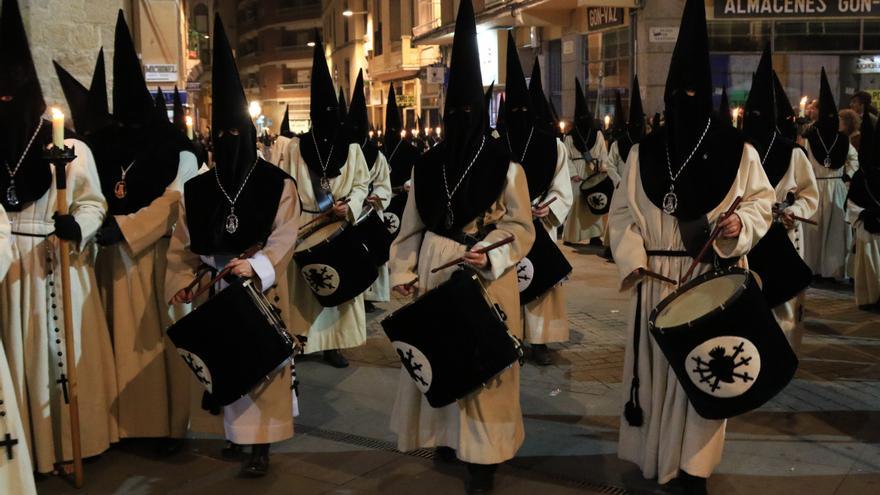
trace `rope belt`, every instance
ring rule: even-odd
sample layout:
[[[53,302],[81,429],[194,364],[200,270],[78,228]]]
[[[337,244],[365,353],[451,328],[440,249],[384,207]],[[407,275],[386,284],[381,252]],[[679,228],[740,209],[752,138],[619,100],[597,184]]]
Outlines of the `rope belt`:
[[[679,250],[646,250],[647,256],[662,257],[691,257],[687,251]]]

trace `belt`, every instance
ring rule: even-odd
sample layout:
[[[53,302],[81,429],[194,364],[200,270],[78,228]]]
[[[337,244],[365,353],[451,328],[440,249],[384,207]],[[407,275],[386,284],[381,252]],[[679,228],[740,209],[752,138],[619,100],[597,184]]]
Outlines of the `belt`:
[[[11,234],[17,236],[29,237],[38,238],[47,238],[55,234],[55,232],[54,231],[47,234],[38,234],[23,232],[12,231]]]
[[[666,257],[692,257],[687,251],[679,250],[646,250],[647,256]]]
[[[825,177],[816,177],[816,180],[828,180],[843,179],[844,177],[842,174],[841,176]]]

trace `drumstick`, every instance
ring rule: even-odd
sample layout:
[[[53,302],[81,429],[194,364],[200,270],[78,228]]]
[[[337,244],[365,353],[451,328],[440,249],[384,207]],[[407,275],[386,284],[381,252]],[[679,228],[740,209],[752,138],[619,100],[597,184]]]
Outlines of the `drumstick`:
[[[674,280],[670,278],[661,275],[655,272],[648,270],[644,268],[640,268],[639,273],[644,276],[675,285],[679,284]]]
[[[559,198],[554,196],[545,202],[534,207],[536,209],[542,209],[547,207],[558,199]]]
[[[315,216],[311,220],[304,224],[299,227],[300,231],[317,221],[330,215],[334,212],[330,209]],[[336,202],[339,203],[347,204],[351,201],[349,197],[344,197]]]
[[[684,283],[688,280],[700,261],[706,254],[714,242],[721,233],[721,229],[720,225],[722,220],[728,217],[735,212],[742,200],[742,196],[737,196],[727,211],[720,217],[713,230],[709,238],[700,251],[698,255],[694,260],[685,274],[680,283]]]
[[[207,284],[194,293],[190,298],[190,302],[197,298],[206,291],[218,281],[227,275],[231,272],[231,268],[226,268],[220,272]],[[261,243],[258,243],[248,248],[237,257],[239,259],[245,259],[250,258],[256,254],[263,247]],[[198,283],[201,278],[209,269],[201,270],[194,281],[185,288],[188,293]]]
[[[499,247],[512,243],[515,239],[514,236],[510,236],[502,240],[476,250],[471,252],[479,254],[484,254]],[[430,273],[435,273],[439,271],[459,264],[465,261],[465,257],[463,256],[440,266],[432,269]]]
[[[798,221],[812,225],[817,226],[818,222],[800,216],[792,215],[792,220]],[[784,210],[781,210],[774,207],[774,212],[777,216],[781,216],[784,212]]]

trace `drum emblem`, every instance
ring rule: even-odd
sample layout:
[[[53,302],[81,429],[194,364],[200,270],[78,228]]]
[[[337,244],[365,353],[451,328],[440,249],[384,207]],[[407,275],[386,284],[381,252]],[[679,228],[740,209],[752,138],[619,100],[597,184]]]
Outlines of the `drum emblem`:
[[[340,278],[338,273],[333,267],[323,264],[310,264],[303,267],[301,271],[304,278],[314,293],[320,296],[328,296],[336,292],[339,286]]]
[[[404,368],[409,374],[420,391],[424,394],[430,388],[432,381],[432,369],[429,361],[425,355],[417,348],[409,344],[402,341],[393,341],[392,344],[398,355]]]
[[[519,293],[525,291],[530,285],[534,277],[534,264],[527,258],[523,258],[517,265],[517,280]]]
[[[721,336],[709,340],[694,348],[688,355],[686,359],[686,367],[691,381],[701,390],[715,397],[724,398],[736,397],[742,395],[752,387],[760,372],[761,364],[760,354],[754,344],[745,338],[730,336]]]
[[[205,388],[210,394],[212,391],[212,380],[210,372],[207,366],[199,356],[183,348],[177,348],[178,353],[180,354],[186,364],[192,371],[197,379]]]
[[[603,210],[606,206],[608,202],[608,198],[606,194],[601,192],[595,192],[587,196],[587,201],[590,207],[595,210]]]
[[[385,225],[387,229],[390,234],[396,234],[400,226],[400,219],[395,213],[391,212],[385,212],[383,216]]]

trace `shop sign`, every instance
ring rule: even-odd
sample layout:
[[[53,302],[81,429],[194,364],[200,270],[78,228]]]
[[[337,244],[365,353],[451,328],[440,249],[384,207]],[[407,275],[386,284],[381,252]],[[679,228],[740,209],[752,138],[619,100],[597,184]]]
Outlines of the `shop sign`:
[[[199,92],[201,89],[201,82],[197,81],[187,81],[186,86],[186,91],[189,92]]]
[[[431,66],[427,68],[427,83],[432,84],[443,84],[445,81],[446,66]]]
[[[770,18],[815,17],[854,17],[880,15],[880,3],[876,0],[714,0],[714,18]]]
[[[617,7],[587,7],[587,22],[588,30],[593,31],[624,25],[626,16],[626,9]]]
[[[880,73],[880,56],[872,56],[868,57],[859,57],[856,61],[855,73],[862,74],[871,74]]]
[[[173,64],[145,64],[145,78],[146,82],[176,82],[178,79],[177,65]]]
[[[676,42],[679,30],[679,27],[669,26],[656,26],[654,27],[649,27],[649,41],[653,43],[672,43]]]
[[[396,94],[396,102],[397,106],[401,108],[408,107],[415,107],[415,97],[412,95]]]

